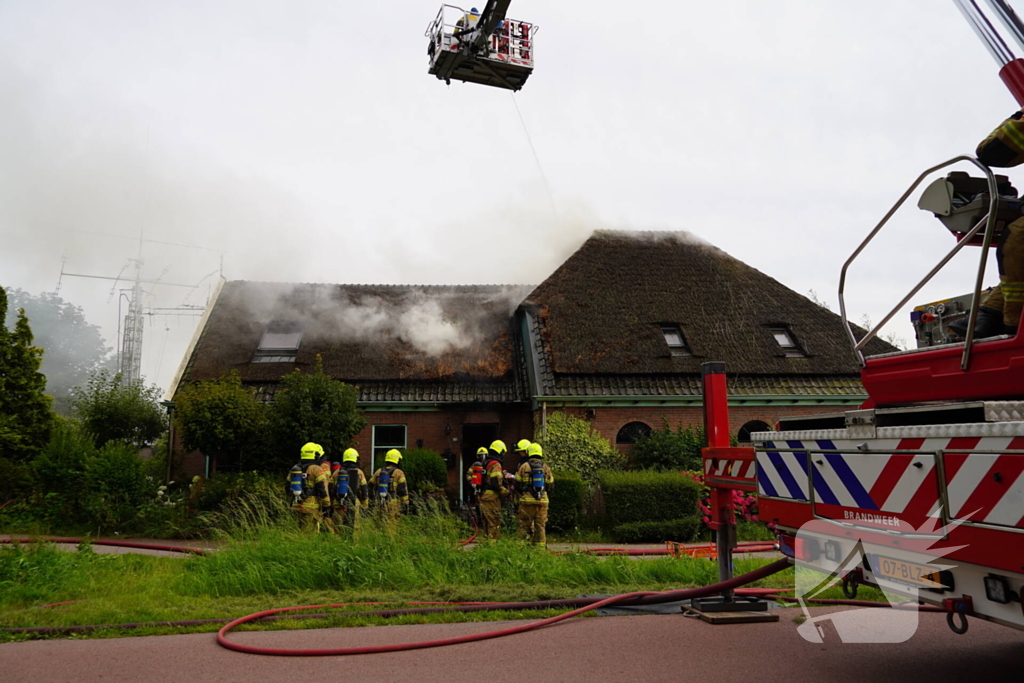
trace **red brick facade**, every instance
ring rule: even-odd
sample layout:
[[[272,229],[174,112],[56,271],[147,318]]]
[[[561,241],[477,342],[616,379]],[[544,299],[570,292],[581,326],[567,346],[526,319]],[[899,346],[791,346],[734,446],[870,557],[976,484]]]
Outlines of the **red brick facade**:
[[[575,416],[587,419],[600,434],[614,445],[620,429],[629,423],[639,421],[655,429],[660,429],[667,419],[670,428],[703,425],[703,409],[699,406],[687,407],[630,407],[564,408],[548,409],[549,414],[554,410],[562,410]],[[851,406],[822,405],[818,406],[730,406],[730,431],[735,435],[747,422],[758,420],[773,426],[782,417],[820,414],[848,410]],[[622,451],[629,446],[618,446]]]
[[[406,448],[425,448],[449,455],[448,488],[453,493],[458,491],[461,478],[471,461],[471,456],[482,442],[464,443],[464,426],[495,425],[496,435],[510,447],[521,438],[534,438],[535,426],[541,423],[541,411],[531,412],[525,409],[495,409],[476,411],[401,412],[397,411],[365,411],[364,416],[369,423],[354,439],[353,446],[362,454],[361,463],[368,474],[372,473],[373,429],[374,425],[404,425],[406,429]],[[631,422],[642,422],[655,429],[661,428],[667,419],[670,428],[701,425],[704,419],[701,406],[689,407],[644,407],[548,408],[548,414],[558,409],[588,420],[603,437],[615,445],[620,428]],[[848,406],[730,406],[730,430],[737,434],[745,423],[756,419],[773,426],[780,417],[842,411]],[[182,454],[181,468],[188,477],[205,473],[205,458],[200,452],[182,453],[180,442],[175,433],[175,452]],[[511,453],[505,464],[507,469],[515,468],[517,460]],[[618,445],[619,450],[626,451],[630,446]]]

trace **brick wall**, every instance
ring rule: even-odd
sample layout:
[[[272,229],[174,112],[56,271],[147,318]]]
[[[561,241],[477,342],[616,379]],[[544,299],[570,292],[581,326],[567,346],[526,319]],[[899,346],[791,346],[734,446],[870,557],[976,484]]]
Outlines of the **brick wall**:
[[[701,407],[599,407],[595,408],[567,408],[549,409],[549,415],[552,410],[564,410],[568,413],[588,420],[600,434],[614,444],[619,431],[626,424],[636,421],[642,422],[655,429],[661,429],[667,420],[671,428],[703,425],[703,411]],[[782,417],[820,414],[845,410],[850,407],[826,406],[764,406],[760,407],[730,406],[730,431],[735,435],[746,422],[760,420],[772,426]],[[622,451],[628,450],[629,446],[617,446]]]

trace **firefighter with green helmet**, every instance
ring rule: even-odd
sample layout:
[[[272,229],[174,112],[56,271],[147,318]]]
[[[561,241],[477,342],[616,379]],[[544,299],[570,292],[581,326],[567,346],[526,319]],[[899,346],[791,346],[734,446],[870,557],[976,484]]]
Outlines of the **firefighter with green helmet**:
[[[490,445],[484,464],[483,490],[478,499],[478,505],[484,524],[484,532],[489,539],[496,540],[501,538],[501,512],[504,499],[508,497],[510,491],[505,487],[504,480],[503,458],[508,449],[502,440],[495,440]]]
[[[359,452],[354,448],[349,448],[344,451],[342,463],[333,476],[335,494],[334,501],[337,523],[355,528],[362,511],[368,507],[368,484],[366,476],[359,466]]]
[[[526,450],[526,460],[520,464],[516,474],[517,488],[520,493],[517,516],[518,530],[521,538],[542,547],[546,546],[546,525],[548,517],[549,502],[548,493],[554,488],[554,478],[551,470],[543,460],[543,449],[538,443],[531,443]]]
[[[383,511],[389,525],[393,527],[402,511],[409,503],[409,497],[406,476],[399,466],[402,455],[397,449],[389,449],[385,455],[385,464],[374,473],[370,480],[369,485],[378,505]]]
[[[324,451],[320,445],[309,441],[300,450],[300,461],[292,467],[288,477],[288,492],[292,499],[292,509],[296,513],[303,528],[315,527],[323,520],[325,512],[329,510],[331,503],[328,490],[329,469],[322,466]]]

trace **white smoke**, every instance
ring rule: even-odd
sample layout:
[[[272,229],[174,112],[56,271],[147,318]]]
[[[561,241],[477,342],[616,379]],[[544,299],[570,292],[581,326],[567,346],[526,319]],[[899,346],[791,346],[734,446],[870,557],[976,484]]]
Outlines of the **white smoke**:
[[[342,343],[385,343],[390,340],[405,342],[421,353],[434,357],[455,351],[465,351],[490,341],[507,329],[508,318],[533,287],[529,286],[503,286],[482,292],[448,287],[428,288],[424,287],[380,288],[380,294],[361,293],[358,288],[333,285],[281,285],[265,283],[244,284],[246,315],[263,326],[276,321],[297,323],[306,336]]]

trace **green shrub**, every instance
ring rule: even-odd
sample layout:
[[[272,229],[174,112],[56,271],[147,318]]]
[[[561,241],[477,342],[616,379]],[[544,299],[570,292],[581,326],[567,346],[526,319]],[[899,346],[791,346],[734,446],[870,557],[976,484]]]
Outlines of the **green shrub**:
[[[85,475],[89,461],[95,458],[97,451],[93,437],[79,421],[57,416],[47,444],[34,460],[32,466],[35,492],[45,496],[50,493],[47,505],[48,511],[55,517],[71,523],[84,520],[84,508],[88,492],[85,482]]]
[[[427,449],[411,449],[406,451],[400,463],[400,467],[406,475],[409,489],[411,493],[430,493],[445,489],[447,485],[447,468],[444,458],[435,451]]]
[[[599,479],[606,512],[612,527],[637,522],[676,520],[696,515],[700,485],[687,475],[680,473],[662,473],[651,471],[629,472],[617,472],[603,471]]]
[[[624,466],[625,458],[585,420],[571,416],[561,411],[556,411],[549,414],[547,421],[546,435],[538,440],[544,450],[544,456],[548,465],[554,469],[576,472],[587,482],[594,481],[599,470],[618,469]]]
[[[697,532],[700,523],[696,515],[683,518],[665,521],[633,522],[616,526],[611,533],[616,543],[657,543],[667,541],[687,542],[693,539]]]
[[[287,471],[282,472],[278,475],[250,472],[228,472],[216,473],[206,480],[202,480],[192,489],[192,499],[195,509],[202,512],[210,512],[219,510],[250,494],[258,495],[267,489],[273,489],[283,500]]]
[[[646,469],[673,470],[701,470],[701,450],[706,444],[705,430],[703,426],[688,427],[678,426],[676,430],[672,430],[666,421],[662,429],[653,431],[637,440],[630,453],[633,463],[638,467]]]
[[[86,490],[85,506],[91,521],[103,530],[124,530],[138,517],[141,506],[156,496],[157,485],[143,476],[143,466],[138,454],[138,447],[115,441],[110,441],[97,451],[96,456],[86,463],[84,482]]]
[[[26,493],[31,490],[31,467],[26,463],[21,463],[11,459],[0,457],[0,505],[24,497]]]
[[[578,527],[583,511],[585,500],[585,485],[582,479],[577,473],[560,470],[553,472],[555,483],[554,487],[549,493],[549,507],[548,528],[563,532],[570,532]]]

